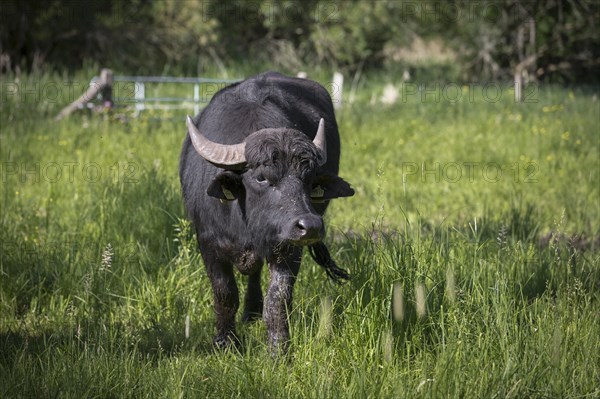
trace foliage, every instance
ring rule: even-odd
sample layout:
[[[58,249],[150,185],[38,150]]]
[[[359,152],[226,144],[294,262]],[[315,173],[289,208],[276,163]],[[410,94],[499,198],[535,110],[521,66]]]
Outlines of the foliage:
[[[167,71],[179,74],[202,74],[214,64],[225,70],[226,64],[245,62],[259,63],[268,69],[285,69],[294,73],[309,67],[338,68],[348,72],[382,68],[407,70],[414,74],[428,68],[439,68],[440,61],[445,67],[446,78],[468,80],[505,79],[513,76],[515,66],[530,56],[536,57],[528,69],[528,79],[579,81],[597,79],[600,62],[599,34],[600,8],[596,2],[556,0],[523,2],[512,0],[477,2],[424,0],[406,1],[314,0],[305,1],[285,0],[187,1],[180,0],[79,2],[53,0],[49,2],[7,2],[0,12],[0,70],[29,69],[37,70],[48,65],[63,68],[79,69],[85,60],[130,73],[158,74]]]
[[[588,76],[586,72],[598,71],[600,48],[597,25],[600,19],[600,9],[597,3],[555,0],[524,2],[507,0],[476,5],[469,2],[454,2],[459,17],[455,19],[453,47],[462,54],[463,60],[469,67],[468,73],[490,79],[512,77],[516,65],[528,55],[536,56],[536,60],[531,72],[531,79],[541,78],[559,80],[568,80],[580,75],[595,80],[593,74]],[[527,36],[519,44],[519,35]]]

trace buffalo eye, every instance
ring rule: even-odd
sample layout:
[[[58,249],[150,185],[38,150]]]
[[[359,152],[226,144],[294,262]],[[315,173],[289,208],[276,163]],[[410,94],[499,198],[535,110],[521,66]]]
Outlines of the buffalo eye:
[[[255,179],[257,183],[261,184],[267,184],[268,182],[268,181],[264,176],[262,173],[260,174],[258,174]]]

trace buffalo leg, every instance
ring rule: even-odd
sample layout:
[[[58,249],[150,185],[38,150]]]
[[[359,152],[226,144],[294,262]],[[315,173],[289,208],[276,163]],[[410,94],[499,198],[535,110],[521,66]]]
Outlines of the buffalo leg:
[[[279,256],[275,255],[274,259],[269,260],[269,265],[270,279],[265,302],[264,317],[267,329],[269,350],[274,354],[281,352],[285,352],[289,344],[290,335],[289,333],[288,314],[291,309],[293,288],[296,279],[300,264],[301,256],[301,248],[294,247],[285,250],[285,255],[279,252]]]
[[[244,300],[244,312],[241,320],[245,322],[250,322],[260,318],[262,316],[263,308],[263,299],[261,287],[261,269],[260,269],[248,277],[248,285]]]
[[[212,343],[218,348],[225,348],[238,341],[235,332],[235,316],[239,306],[239,296],[232,265],[224,262],[220,261],[209,252],[206,251],[202,253],[208,276],[211,282],[213,293],[217,333]]]

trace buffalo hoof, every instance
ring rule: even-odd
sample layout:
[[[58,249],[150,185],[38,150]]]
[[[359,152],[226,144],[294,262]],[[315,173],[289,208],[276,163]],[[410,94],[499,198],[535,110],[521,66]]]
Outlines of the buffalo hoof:
[[[245,311],[242,316],[241,321],[245,323],[251,323],[255,321],[259,320],[263,317],[261,312],[257,312]]]
[[[232,332],[228,332],[230,333],[220,334],[214,337],[213,342],[213,347],[217,350],[221,351],[222,350],[239,347],[240,343],[239,338]]]

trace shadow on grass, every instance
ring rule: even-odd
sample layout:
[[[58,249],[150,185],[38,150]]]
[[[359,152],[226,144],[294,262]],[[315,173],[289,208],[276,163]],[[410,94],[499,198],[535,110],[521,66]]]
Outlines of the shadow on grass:
[[[110,356],[121,357],[121,355],[134,356],[140,360],[154,362],[166,357],[171,357],[186,353],[193,353],[204,356],[214,353],[209,332],[212,332],[212,326],[194,325],[197,333],[186,339],[184,335],[175,331],[169,326],[155,325],[151,327],[134,331],[127,331],[116,326],[96,325],[89,325],[85,327],[79,327],[74,330],[49,330],[33,333],[22,331],[8,331],[0,333],[0,364],[9,367],[24,356],[33,356],[37,358],[53,357],[53,353],[57,356],[66,353],[75,359],[85,356],[93,356],[111,352]],[[86,327],[90,331],[85,333]]]

